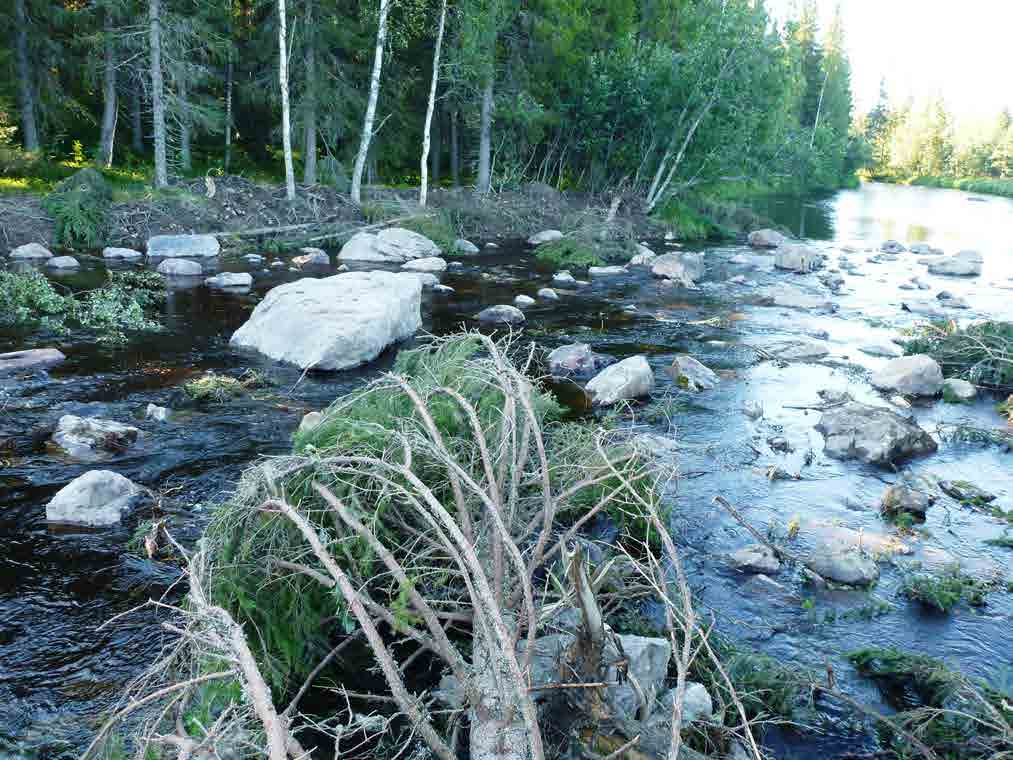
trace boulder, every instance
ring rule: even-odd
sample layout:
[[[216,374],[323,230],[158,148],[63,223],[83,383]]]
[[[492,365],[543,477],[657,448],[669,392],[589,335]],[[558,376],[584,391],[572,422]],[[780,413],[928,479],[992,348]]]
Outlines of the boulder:
[[[381,230],[376,236],[374,242],[374,247],[382,256],[403,261],[440,256],[441,252],[439,246],[427,237],[411,230],[396,227]]]
[[[933,453],[938,449],[934,439],[911,419],[905,418],[888,409],[866,405],[855,401],[851,401],[825,410],[816,428],[825,437],[825,449],[828,456],[842,460],[855,459],[871,464],[886,467],[917,456]]]
[[[432,273],[445,271],[447,267],[447,263],[442,257],[426,257],[411,260],[402,264],[402,269],[411,271]]]
[[[668,666],[671,656],[671,644],[667,639],[627,635],[618,636],[624,657],[607,657],[608,662],[617,663],[621,658],[626,660],[625,670],[636,679],[644,694],[657,694],[661,693],[668,670]],[[622,684],[607,691],[605,697],[617,714],[631,718],[635,716],[640,703],[637,693],[625,678],[619,679],[619,664],[612,664],[608,667],[604,681]]]
[[[11,260],[39,260],[52,258],[53,254],[45,247],[37,243],[29,243],[14,248],[10,253]]]
[[[576,285],[576,280],[568,270],[564,270],[553,275],[553,282],[563,285]]]
[[[753,400],[747,400],[743,406],[743,412],[750,420],[760,420],[764,415],[764,410],[762,405],[759,401]]]
[[[928,271],[934,274],[948,276],[976,276],[981,274],[983,259],[982,255],[975,251],[965,250],[951,256],[934,260],[928,263]]]
[[[171,416],[171,410],[167,408],[156,405],[150,402],[145,409],[145,418],[159,422],[167,422]]]
[[[917,243],[910,246],[910,251],[915,254],[921,256],[925,256],[942,255],[943,253],[942,249],[936,248],[926,243]]]
[[[300,433],[306,432],[318,426],[324,420],[324,414],[319,411],[312,411],[305,414],[300,421],[297,432]]]
[[[559,296],[556,291],[551,288],[542,288],[537,291],[537,297],[546,300],[553,300],[551,301],[559,300]]]
[[[103,259],[112,260],[137,260],[143,257],[142,253],[133,249],[117,247],[105,247],[102,252]]]
[[[879,579],[879,568],[875,561],[858,550],[854,549],[844,550],[827,547],[819,547],[806,563],[808,568],[828,581],[855,586],[870,586]]]
[[[748,238],[749,245],[756,248],[777,248],[787,242],[787,238],[777,231],[770,229],[761,229],[749,233]]]
[[[906,311],[913,314],[919,314],[932,317],[946,317],[946,312],[940,306],[938,301],[906,301],[902,303],[902,310]]]
[[[892,341],[884,340],[874,340],[861,345],[858,349],[864,353],[873,356],[891,358],[897,358],[903,356],[904,352],[902,348]]]
[[[403,274],[416,277],[424,289],[434,289],[439,283],[439,278],[434,274],[427,272],[412,272],[408,271]]]
[[[653,391],[655,383],[654,373],[644,356],[638,355],[626,359],[606,368],[592,379],[585,387],[595,405],[611,405],[623,400],[640,398],[648,395]]]
[[[31,349],[6,353],[0,353],[0,376],[15,373],[49,369],[63,362],[66,358],[64,354],[55,348],[44,348],[42,349]]]
[[[929,494],[909,487],[905,485],[892,485],[887,488],[881,498],[881,511],[888,515],[894,515],[900,513],[908,513],[924,519],[930,505],[935,500]]]
[[[774,358],[784,361],[811,361],[820,359],[829,355],[829,347],[825,342],[804,338],[799,338],[792,340],[779,341],[763,346],[764,351]]]
[[[271,358],[298,366],[303,369],[340,370],[356,367],[373,360],[389,346],[413,335],[421,325],[421,283],[417,274],[372,271],[343,273],[320,279],[305,278],[273,288],[257,306],[246,323],[232,336],[230,343],[235,347],[252,348]]]
[[[935,396],[942,390],[943,382],[942,370],[937,362],[928,355],[921,354],[892,359],[870,378],[871,385],[884,392],[898,393],[909,396]]]
[[[252,285],[253,280],[252,275],[246,272],[223,272],[214,276],[206,278],[204,281],[205,285],[212,289],[221,290],[241,290],[249,289]]]
[[[961,502],[967,502],[980,505],[992,502],[997,498],[995,494],[990,493],[979,487],[967,481],[961,480],[946,480],[939,482],[939,488],[947,495]]]
[[[704,276],[704,255],[700,253],[674,252],[657,257],[651,264],[651,271],[654,276],[671,280],[679,283],[687,287],[693,287],[698,279]]]
[[[559,240],[563,238],[563,233],[558,230],[545,230],[532,235],[527,240],[528,245],[534,246],[538,246]]]
[[[630,260],[629,264],[633,266],[640,266],[649,265],[658,256],[651,249],[641,243],[637,243],[635,247],[636,252]]]
[[[480,249],[473,243],[465,239],[460,238],[454,241],[453,250],[457,253],[465,255],[473,255],[479,253]]]
[[[529,296],[521,294],[515,297],[514,301],[514,305],[520,308],[527,307],[535,304],[535,300]]]
[[[46,518],[48,522],[96,527],[108,526],[119,523],[123,514],[130,508],[134,499],[144,490],[123,476],[109,470],[92,470],[77,478],[62,488],[46,506]]]
[[[147,245],[147,254],[149,258],[205,258],[218,256],[220,252],[220,245],[218,239],[212,235],[158,235],[149,239]]]
[[[595,374],[614,362],[613,358],[606,355],[594,353],[588,344],[577,343],[559,347],[550,352],[547,358],[548,371],[552,375],[558,377],[591,377]]]
[[[294,257],[291,263],[301,269],[329,267],[331,262],[328,254],[323,249],[312,247],[304,247],[299,249],[302,255]]]
[[[361,232],[352,236],[343,246],[338,255],[338,260],[349,261],[391,261],[375,250],[375,243],[376,235],[368,232]],[[394,260],[396,264],[401,259]]]
[[[202,275],[203,271],[200,263],[188,259],[170,258],[159,263],[156,271],[160,274],[169,277],[198,277]]]
[[[832,310],[833,306],[825,297],[808,293],[788,285],[779,285],[762,289],[759,294],[763,304],[779,307],[806,310],[813,309]]]
[[[456,292],[453,287],[437,283],[438,284],[433,285],[432,289],[434,293],[438,293],[446,295],[451,294]]]
[[[754,544],[735,551],[730,556],[731,563],[739,570],[748,573],[760,573],[770,575],[779,572],[781,564],[778,558],[768,546],[761,544]]]
[[[75,258],[71,256],[59,256],[46,260],[46,266],[52,268],[65,270],[76,269],[80,267],[79,261]]]
[[[476,318],[479,322],[494,324],[518,325],[525,322],[525,316],[519,309],[511,305],[495,305],[497,306],[488,307],[477,314]]]
[[[973,384],[965,380],[956,378],[951,378],[944,381],[942,390],[944,399],[951,402],[964,403],[969,402],[975,399],[977,395],[977,389]]]
[[[694,392],[713,389],[719,383],[720,379],[714,372],[694,358],[688,355],[680,355],[675,357],[674,361],[667,371],[673,378],[679,387]]]
[[[588,273],[592,278],[597,277],[617,276],[621,275],[628,274],[628,269],[623,266],[592,266],[588,268]]]
[[[73,458],[83,461],[93,461],[106,455],[124,450],[136,441],[140,432],[136,427],[110,420],[98,418],[85,418],[72,415],[63,415],[59,420],[51,439],[52,445]]]
[[[887,240],[880,246],[880,250],[888,254],[899,254],[904,252],[907,250],[905,246],[897,241],[893,240]]]
[[[251,265],[256,266],[263,264],[265,260],[263,256],[256,254],[248,254],[242,257],[244,261],[245,261]]]
[[[788,245],[778,249],[775,259],[775,268],[801,273],[808,273],[819,269],[823,264],[823,256],[818,252],[803,245]]]

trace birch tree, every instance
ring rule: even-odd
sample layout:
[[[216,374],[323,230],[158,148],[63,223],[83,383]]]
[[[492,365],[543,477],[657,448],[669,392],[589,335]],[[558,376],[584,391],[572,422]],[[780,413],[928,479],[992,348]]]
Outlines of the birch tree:
[[[37,122],[35,88],[29,52],[29,20],[25,0],[15,0],[15,57],[18,97],[21,115],[21,138],[24,149],[28,152],[37,152],[40,148],[39,132]]]
[[[365,167],[371,141],[379,92],[384,50],[387,33],[390,0],[380,0],[378,25],[373,66],[370,83],[369,96],[366,109],[360,143],[353,171],[351,190],[351,198],[354,203],[361,204],[361,193],[362,175]]]
[[[296,194],[292,152],[289,95],[286,5],[285,0],[278,0],[279,28],[279,79],[281,95],[282,115],[282,133],[286,183],[286,196],[289,201],[295,200]]]
[[[447,12],[447,0],[442,0],[433,60],[433,68],[428,102],[423,133],[423,144],[421,160],[421,179],[419,204],[422,208],[427,206],[428,183],[428,161],[430,148],[432,120],[434,111],[438,84],[441,53]]]
[[[165,96],[161,56],[162,49],[161,32],[161,9],[160,0],[149,0],[149,47],[154,147],[154,183],[156,188],[168,188],[168,178],[166,144]]]

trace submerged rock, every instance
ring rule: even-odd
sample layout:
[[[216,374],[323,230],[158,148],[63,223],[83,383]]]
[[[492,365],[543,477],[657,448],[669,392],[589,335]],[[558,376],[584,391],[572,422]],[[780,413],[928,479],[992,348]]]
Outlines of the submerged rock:
[[[655,385],[654,373],[644,356],[637,355],[619,362],[607,368],[594,377],[585,387],[595,405],[612,405],[622,400],[630,400],[650,395]]]
[[[80,267],[79,261],[75,258],[71,256],[60,256],[51,258],[46,261],[46,266],[55,269],[76,269]]]
[[[37,243],[29,243],[14,248],[10,253],[11,260],[39,260],[52,258],[53,254],[45,247]]]
[[[550,352],[547,358],[548,371],[552,375],[558,377],[590,377],[615,361],[612,357],[593,352],[588,344],[576,343],[557,348]]]
[[[928,269],[930,273],[948,276],[976,276],[981,274],[983,259],[982,255],[976,251],[966,250],[951,256],[935,260],[928,263]]]
[[[939,482],[939,488],[947,495],[959,501],[980,504],[990,503],[996,499],[996,495],[986,491],[975,485],[967,481],[961,480],[947,480]]]
[[[575,285],[577,282],[570,272],[567,269],[554,274],[552,279],[554,283],[565,285]]]
[[[550,229],[531,235],[527,240],[528,245],[534,246],[538,246],[559,240],[564,237],[562,232],[558,230]]]
[[[910,246],[910,251],[915,254],[920,256],[941,255],[943,254],[943,250],[932,246],[926,243],[917,243]]]
[[[760,296],[765,305],[806,310],[813,309],[833,310],[833,305],[824,297],[810,294],[799,289],[788,285],[780,285],[762,289]]]
[[[495,323],[511,325],[518,325],[524,323],[526,319],[523,313],[517,307],[510,305],[498,305],[485,308],[475,316],[477,320],[484,323]]]
[[[923,518],[926,514],[934,499],[928,494],[905,485],[892,485],[886,489],[881,499],[881,510],[887,514],[908,513]]]
[[[910,396],[935,396],[941,391],[943,383],[942,371],[938,363],[928,355],[920,354],[901,357],[890,361],[870,378],[871,384],[879,390],[904,394]]]
[[[733,552],[729,557],[734,567],[742,572],[751,573],[773,574],[779,572],[781,564],[775,554],[768,546],[761,544],[754,544]]]
[[[72,415],[63,415],[59,420],[51,439],[54,446],[73,458],[83,461],[93,461],[105,455],[125,450],[136,441],[140,432],[136,427],[110,420],[98,418],[85,418]]]
[[[0,376],[14,373],[48,369],[57,365],[66,360],[66,355],[54,348],[43,348],[41,349],[30,349],[6,353],[0,353]]]
[[[868,355],[880,357],[895,358],[903,356],[904,352],[902,348],[897,344],[887,340],[876,340],[864,344],[859,347],[860,351]]]
[[[246,323],[233,334],[230,344],[235,347],[252,348],[271,358],[296,365],[303,369],[340,370],[352,368],[373,360],[389,346],[413,335],[421,325],[421,283],[417,274],[372,271],[344,273],[320,279],[305,278],[273,288],[257,306]]]
[[[218,239],[212,235],[158,235],[149,239],[147,245],[147,255],[151,258],[205,258],[218,256],[220,252],[220,245]]]
[[[200,263],[188,259],[174,258],[170,258],[160,262],[156,270],[158,273],[168,277],[197,277],[202,275],[203,271]]]
[[[748,238],[749,245],[756,248],[777,248],[787,242],[787,238],[777,231],[770,229],[761,229],[749,233]]]
[[[673,378],[678,386],[690,391],[700,391],[713,389],[720,382],[720,378],[710,369],[694,358],[688,355],[680,355],[675,357],[674,361],[667,371]]]
[[[211,277],[209,277],[204,280],[205,285],[212,289],[219,290],[247,290],[252,286],[253,278],[249,273],[243,272],[223,272]]]
[[[851,401],[826,410],[816,428],[825,438],[827,456],[842,460],[855,459],[871,464],[887,467],[911,458],[935,452],[938,448],[934,439],[911,419],[907,419],[888,409],[866,405],[855,401]]]
[[[780,341],[763,346],[764,351],[773,357],[785,361],[811,361],[823,358],[829,355],[829,348],[825,342],[804,338]]]
[[[588,273],[591,278],[598,277],[615,276],[628,274],[628,270],[625,266],[594,266],[588,268]]]
[[[705,269],[703,253],[675,252],[662,255],[654,259],[651,264],[651,271],[654,276],[674,281],[688,287],[693,287],[698,279],[703,277]]]
[[[143,489],[118,473],[106,470],[92,470],[77,478],[62,488],[46,506],[46,518],[48,522],[96,527],[110,526],[119,523],[123,514],[131,507],[135,497],[142,493]]]
[[[858,550],[834,550],[827,547],[821,547],[815,551],[813,556],[805,563],[811,570],[827,580],[848,585],[863,586],[870,586],[879,579],[879,568],[875,561]]]
[[[894,240],[887,240],[880,246],[880,250],[888,254],[899,254],[904,252],[908,249],[904,245]]]

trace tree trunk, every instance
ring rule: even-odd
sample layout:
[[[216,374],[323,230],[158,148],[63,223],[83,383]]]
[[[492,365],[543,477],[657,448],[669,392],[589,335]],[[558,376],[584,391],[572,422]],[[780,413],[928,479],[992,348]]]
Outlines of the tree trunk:
[[[132,139],[132,149],[138,156],[143,155],[145,151],[143,129],[143,117],[142,86],[140,80],[132,82],[130,103],[131,117]]]
[[[28,21],[25,0],[15,0],[15,54],[19,105],[21,114],[21,136],[24,149],[28,152],[37,152],[40,148],[39,132],[37,127],[35,94],[28,48]]]
[[[164,188],[168,186],[164,89],[161,55],[161,37],[160,0],[149,0],[149,36],[151,75],[155,170],[154,183],[156,188]]]
[[[104,54],[103,99],[104,103],[101,127],[98,160],[101,166],[108,168],[112,166],[118,112],[117,91],[116,55],[112,14],[107,10],[105,14],[104,27]]]
[[[225,95],[226,105],[225,130],[224,171],[228,173],[231,160],[232,141],[233,107],[233,68],[232,55],[230,51],[228,55],[226,70],[226,91]]]
[[[179,92],[181,106],[179,124],[180,122],[180,165],[182,170],[188,174],[192,169],[191,132],[192,134],[189,110],[190,106],[188,98],[188,83],[185,75],[180,79]]]
[[[438,186],[441,180],[442,148],[442,135],[443,127],[442,122],[444,115],[443,109],[438,107],[434,115],[434,120],[431,129],[431,139],[432,143],[430,153],[430,180],[433,186]]]
[[[306,33],[306,43],[304,61],[306,72],[306,105],[304,111],[304,171],[303,184],[308,185],[315,185],[317,181],[317,92],[315,46],[315,34],[313,16],[313,0],[306,0],[305,19]]]
[[[460,152],[459,139],[458,112],[455,107],[450,114],[450,163],[452,180],[454,187],[460,187]]]
[[[469,735],[470,757],[476,760],[531,760],[532,739],[524,721],[525,706],[532,712],[534,707],[524,705],[518,695],[510,669],[487,644],[483,636],[477,636],[474,641],[472,664],[474,674],[474,685],[478,698],[469,711],[470,727]],[[520,690],[526,692],[526,685],[520,685]]]
[[[289,201],[295,200],[295,183],[292,153],[290,116],[288,74],[288,61],[286,5],[285,0],[278,0],[279,26],[279,80],[281,92],[282,114],[282,132],[286,182],[286,196]]]
[[[442,4],[434,53],[432,73],[429,96],[423,132],[423,143],[421,161],[421,176],[419,206],[425,207],[427,203],[428,187],[428,163],[430,147],[432,122],[435,105],[438,82],[441,51],[445,25],[447,2],[443,0]]]
[[[371,77],[369,97],[366,110],[360,144],[354,167],[351,190],[352,201],[357,204],[361,204],[361,192],[362,176],[366,162],[372,137],[373,126],[379,91],[383,54],[387,29],[387,20],[389,8],[389,0],[380,0],[380,10],[373,68]]]
[[[486,194],[491,191],[491,153],[493,98],[493,81],[494,75],[490,73],[483,89],[481,111],[478,174],[476,188],[479,193]]]

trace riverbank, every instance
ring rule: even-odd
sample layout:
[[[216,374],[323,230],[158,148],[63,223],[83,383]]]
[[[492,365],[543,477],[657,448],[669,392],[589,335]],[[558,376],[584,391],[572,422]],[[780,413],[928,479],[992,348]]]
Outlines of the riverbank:
[[[1013,198],[1013,178],[1009,179],[986,177],[966,177],[960,178],[945,176],[919,176],[904,178],[885,176],[875,176],[868,179],[879,182],[943,189],[953,189],[975,194],[990,195],[1008,198]]]

